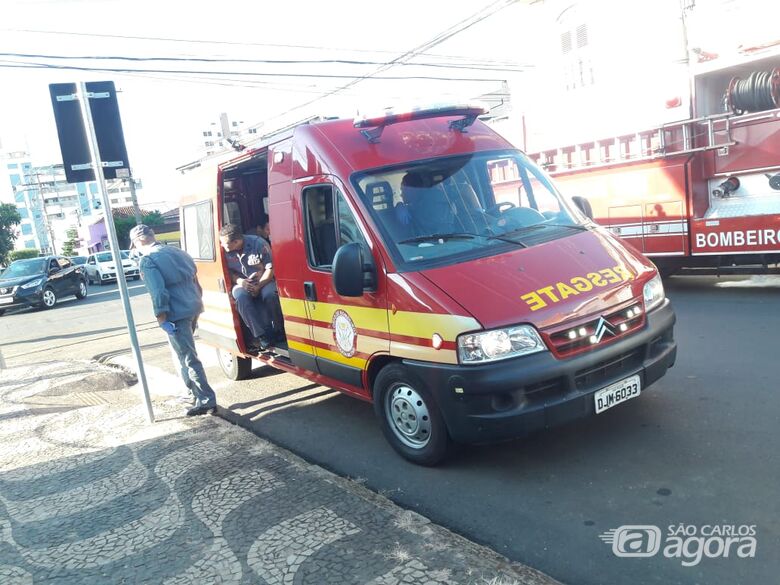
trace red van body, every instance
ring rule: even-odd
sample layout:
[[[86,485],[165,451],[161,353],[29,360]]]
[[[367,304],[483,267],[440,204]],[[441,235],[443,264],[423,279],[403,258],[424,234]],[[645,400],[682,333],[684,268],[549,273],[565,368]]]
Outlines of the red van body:
[[[637,395],[675,364],[674,314],[653,264],[558,197],[549,179],[533,163],[476,117],[470,109],[425,110],[366,121],[335,120],[304,124],[272,137],[228,160],[193,165],[184,174],[191,180],[181,208],[183,246],[196,260],[206,308],[199,322],[200,339],[217,347],[224,371],[235,380],[246,375],[253,359],[374,403],[385,435],[399,453],[417,463],[434,464],[441,460],[451,442],[485,442],[515,437],[599,412]],[[258,355],[248,353],[245,331],[230,294],[230,276],[218,241],[220,228],[230,222],[249,232],[264,213],[270,217],[273,264],[288,341]],[[417,221],[448,226],[449,232],[399,235],[399,206],[418,211]],[[415,187],[420,207],[411,206]]]

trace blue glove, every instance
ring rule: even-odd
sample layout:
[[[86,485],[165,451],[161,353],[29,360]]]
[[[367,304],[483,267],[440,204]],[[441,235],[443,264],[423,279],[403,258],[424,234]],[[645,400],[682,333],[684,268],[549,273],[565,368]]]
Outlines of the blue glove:
[[[164,321],[164,322],[160,324],[160,326],[167,334],[172,335],[177,331],[176,324],[170,321]]]
[[[401,203],[395,206],[395,212],[397,220],[403,225],[409,225],[411,221],[411,215],[409,211],[408,205]]]

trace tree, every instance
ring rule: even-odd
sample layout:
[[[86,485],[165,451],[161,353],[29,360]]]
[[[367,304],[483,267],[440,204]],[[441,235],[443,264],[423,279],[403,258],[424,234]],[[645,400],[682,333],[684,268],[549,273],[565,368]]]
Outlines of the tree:
[[[125,249],[129,247],[129,232],[136,224],[134,217],[128,217],[114,214],[114,222],[117,234],[117,238],[121,249]],[[162,214],[156,210],[149,212],[142,211],[142,220],[144,224],[152,227],[164,224],[164,220]]]
[[[67,256],[74,256],[74,250],[78,244],[78,231],[74,226],[66,230],[66,240],[63,245],[62,251],[62,255]]]
[[[37,258],[40,254],[40,250],[33,248],[28,248],[24,249],[16,250],[11,251],[8,255],[8,259],[9,263],[17,260],[26,259]]]
[[[13,249],[16,238],[16,234],[13,228],[21,222],[21,217],[15,205],[11,204],[0,204],[0,264],[5,265],[8,260],[8,255]]]

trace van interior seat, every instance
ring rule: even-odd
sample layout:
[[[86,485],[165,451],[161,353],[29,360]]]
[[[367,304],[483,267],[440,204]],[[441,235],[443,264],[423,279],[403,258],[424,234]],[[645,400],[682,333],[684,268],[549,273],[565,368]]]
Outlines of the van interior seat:
[[[435,233],[445,233],[453,231],[457,222],[454,206],[445,192],[442,183],[431,187],[412,188],[416,190],[413,206],[411,211],[413,223],[418,227],[419,235],[423,235]]]
[[[372,207],[381,224],[389,231],[392,238],[396,242],[409,237],[409,231],[407,227],[400,224],[397,218],[393,200],[394,196],[393,190],[391,184],[387,181],[382,180],[367,184],[365,190],[368,205]]]

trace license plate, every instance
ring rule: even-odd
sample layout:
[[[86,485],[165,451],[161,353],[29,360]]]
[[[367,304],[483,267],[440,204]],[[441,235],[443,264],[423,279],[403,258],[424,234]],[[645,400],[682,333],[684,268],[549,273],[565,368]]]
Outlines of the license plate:
[[[626,401],[639,396],[641,392],[641,384],[639,375],[634,375],[611,385],[598,391],[594,394],[595,410],[597,414]]]
[[[0,304],[9,304],[13,303],[13,297],[9,297],[5,298],[0,298]]]

